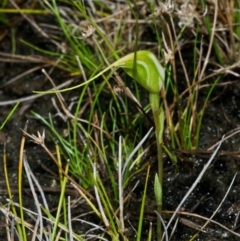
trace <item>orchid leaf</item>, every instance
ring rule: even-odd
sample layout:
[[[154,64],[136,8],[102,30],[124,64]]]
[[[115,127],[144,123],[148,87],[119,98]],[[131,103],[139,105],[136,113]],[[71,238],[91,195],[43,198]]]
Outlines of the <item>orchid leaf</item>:
[[[154,182],[154,192],[157,205],[162,205],[162,186],[159,179],[157,172],[155,175]]]

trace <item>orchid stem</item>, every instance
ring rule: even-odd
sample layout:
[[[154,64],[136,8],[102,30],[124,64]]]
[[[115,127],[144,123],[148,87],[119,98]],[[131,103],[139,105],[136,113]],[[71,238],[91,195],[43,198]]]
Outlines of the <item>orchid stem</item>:
[[[159,94],[153,93],[149,93],[149,97],[152,110],[153,114],[156,131],[155,130],[156,136],[157,149],[158,161],[158,178],[161,190],[160,189],[161,194],[158,200],[156,200],[157,204],[157,210],[160,215],[162,211],[162,193],[163,173],[163,164],[162,149],[163,135],[164,115],[162,107],[160,107],[159,102],[160,102],[160,98]],[[157,240],[161,240],[162,235],[161,224],[160,219],[157,219]]]

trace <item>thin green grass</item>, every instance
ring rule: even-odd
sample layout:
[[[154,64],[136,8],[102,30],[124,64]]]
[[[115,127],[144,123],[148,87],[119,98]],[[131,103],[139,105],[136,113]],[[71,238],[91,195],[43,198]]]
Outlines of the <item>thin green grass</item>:
[[[1,131],[10,119],[18,107],[20,103],[19,101],[18,104],[17,102],[9,113],[7,117],[5,119],[0,127],[0,129]]]
[[[24,14],[37,14],[42,15],[49,14],[49,11],[41,9],[27,9],[21,8],[21,12]],[[14,14],[19,13],[19,10],[17,9],[3,8],[6,7],[7,1],[9,0],[5,1],[5,4],[4,2],[1,9],[0,7],[0,13]]]
[[[56,216],[53,229],[51,236],[51,240],[55,240],[57,234],[57,230],[60,217],[61,213],[63,213],[63,222],[66,226],[67,224],[67,215],[66,206],[65,191],[68,178],[62,174],[61,170],[59,170],[60,183],[61,187],[61,191],[59,199],[59,204],[58,204]],[[62,167],[61,155],[60,154],[58,146],[57,147],[57,158],[59,162],[59,166]],[[69,165],[69,161],[68,161],[65,168],[65,173],[68,174]],[[67,234],[65,234],[65,238],[67,241],[68,237]]]
[[[148,166],[146,178],[144,189],[142,197],[142,203],[140,211],[139,220],[137,236],[137,241],[140,241],[142,237],[142,230],[144,218],[144,213],[146,201],[147,195],[147,191],[148,181],[150,174],[150,166]],[[149,229],[149,238],[151,238],[151,232]]]

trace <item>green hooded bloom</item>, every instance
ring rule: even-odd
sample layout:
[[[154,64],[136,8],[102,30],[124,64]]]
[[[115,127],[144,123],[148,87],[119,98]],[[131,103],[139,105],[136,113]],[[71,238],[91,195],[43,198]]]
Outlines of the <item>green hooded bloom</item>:
[[[115,66],[123,68],[125,72],[129,75],[135,80],[143,87],[151,93],[159,93],[159,92],[163,85],[165,76],[165,73],[163,68],[156,57],[152,52],[148,51],[139,51],[137,52],[136,53],[136,61],[134,61],[134,58],[135,54],[133,53],[127,55],[115,62]]]

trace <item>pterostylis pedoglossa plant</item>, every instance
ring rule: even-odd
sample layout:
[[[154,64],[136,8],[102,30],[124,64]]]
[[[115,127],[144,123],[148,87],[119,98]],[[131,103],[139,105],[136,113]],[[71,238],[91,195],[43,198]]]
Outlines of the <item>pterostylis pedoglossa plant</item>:
[[[150,103],[154,118],[155,128],[158,156],[158,171],[155,176],[154,183],[154,190],[156,199],[157,209],[158,213],[161,213],[162,207],[162,197],[163,169],[162,146],[163,139],[164,121],[164,113],[163,109],[160,104],[160,91],[164,84],[165,72],[163,68],[156,57],[152,52],[144,50],[129,54],[121,58],[110,65],[92,78],[82,84],[69,88],[63,90],[59,90],[56,92],[61,92],[71,90],[82,86],[92,81],[113,67],[117,68],[121,68],[144,88],[149,92],[149,97]],[[159,219],[157,219],[157,232],[158,240],[161,240],[161,224]],[[46,93],[54,93],[54,91],[47,91]]]
[[[157,210],[160,214],[162,210],[162,197],[163,169],[162,146],[163,139],[164,119],[164,112],[160,104],[160,91],[164,84],[165,72],[163,68],[156,57],[152,52],[148,51],[137,51],[139,52],[129,54],[115,62],[115,66],[123,68],[125,72],[146,89],[149,93],[149,98],[151,107],[153,114],[156,131],[155,130],[156,135],[158,156],[158,172],[155,176],[154,185],[154,189],[156,200]],[[159,241],[162,235],[161,232],[161,224],[159,218],[157,221],[157,235]]]

